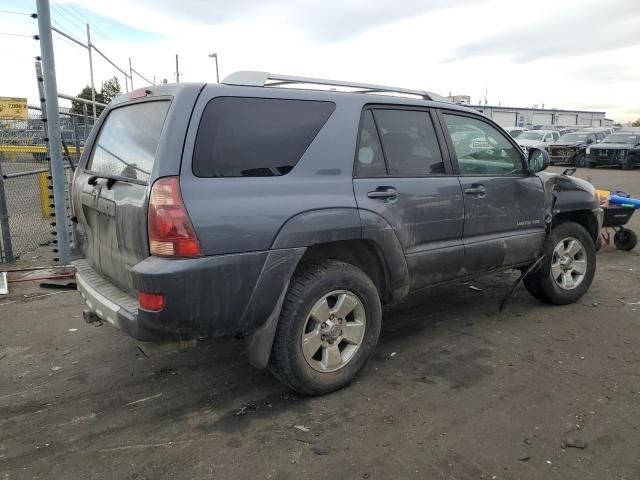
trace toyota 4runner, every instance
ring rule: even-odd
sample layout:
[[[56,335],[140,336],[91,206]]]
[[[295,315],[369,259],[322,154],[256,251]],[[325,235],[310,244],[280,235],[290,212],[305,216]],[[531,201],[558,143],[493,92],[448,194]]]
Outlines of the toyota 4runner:
[[[269,368],[280,381],[298,392],[316,396],[349,384],[376,347],[382,320],[382,305],[397,302],[412,292],[498,270],[520,268],[527,291],[542,301],[555,304],[574,303],[589,289],[596,268],[595,243],[603,219],[593,187],[583,180],[544,172],[549,160],[547,152],[531,147],[527,157],[515,141],[487,117],[423,91],[240,71],[219,84],[157,85],[119,97],[105,109],[89,138],[73,180],[74,252],[78,287],[87,304],[86,320],[107,320],[132,337],[144,341],[238,335],[247,337],[250,362],[258,368]]]

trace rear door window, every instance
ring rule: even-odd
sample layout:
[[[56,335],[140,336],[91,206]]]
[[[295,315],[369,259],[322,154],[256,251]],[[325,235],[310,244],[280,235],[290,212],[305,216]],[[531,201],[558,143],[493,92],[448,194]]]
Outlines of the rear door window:
[[[151,173],[161,133],[170,103],[166,101],[149,101],[116,108],[109,112],[101,129],[94,148],[86,168],[91,172],[99,174],[147,182]]]
[[[431,118],[428,112],[420,111],[393,109],[376,109],[374,113],[377,126],[379,130],[383,148],[390,175],[400,177],[422,176],[445,173],[443,160]]]
[[[194,151],[192,167],[195,175],[201,177],[257,177],[285,175],[293,169],[334,110],[336,105],[332,102],[259,98],[221,97],[211,100],[205,107],[198,130]]]

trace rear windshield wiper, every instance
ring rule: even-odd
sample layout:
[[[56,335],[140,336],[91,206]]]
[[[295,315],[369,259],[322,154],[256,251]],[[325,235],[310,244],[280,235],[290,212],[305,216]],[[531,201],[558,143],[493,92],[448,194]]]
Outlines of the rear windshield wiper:
[[[107,181],[105,185],[109,190],[118,179],[110,176],[108,175],[92,174],[88,179],[87,183],[90,185],[95,186],[99,178],[106,179]]]

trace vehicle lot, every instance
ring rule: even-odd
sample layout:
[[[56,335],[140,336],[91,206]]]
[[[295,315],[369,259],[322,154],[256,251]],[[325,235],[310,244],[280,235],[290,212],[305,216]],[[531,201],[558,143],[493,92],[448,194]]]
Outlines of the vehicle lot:
[[[326,397],[310,399],[290,394],[267,373],[249,367],[242,340],[226,339],[203,345],[153,347],[136,343],[109,326],[93,327],[82,322],[80,296],[74,292],[40,290],[34,285],[12,284],[12,294],[0,298],[0,478],[94,478],[98,479],[223,478],[315,479],[320,478],[470,478],[634,479],[640,477],[640,463],[637,452],[640,441],[640,303],[640,250],[621,252],[605,246],[599,255],[598,273],[590,291],[576,306],[552,307],[538,303],[520,287],[503,313],[497,307],[515,274],[492,275],[471,283],[438,288],[385,312],[381,340],[374,356],[353,386]],[[598,186],[640,194],[640,172],[581,169],[578,174]],[[23,295],[34,296],[49,293],[56,294],[28,301]],[[640,214],[630,225],[640,233]]]

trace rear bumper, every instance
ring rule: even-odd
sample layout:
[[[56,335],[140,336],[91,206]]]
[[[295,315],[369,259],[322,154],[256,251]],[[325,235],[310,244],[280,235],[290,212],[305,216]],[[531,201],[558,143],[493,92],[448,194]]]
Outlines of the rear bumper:
[[[130,336],[142,341],[176,340],[251,333],[261,326],[271,313],[305,249],[298,248],[188,259],[169,259],[150,257],[135,265],[131,271],[134,290],[162,294],[166,299],[164,308],[159,313],[140,309],[136,299],[118,288],[94,270],[86,259],[75,261],[78,288],[90,310],[102,319],[114,325]]]

